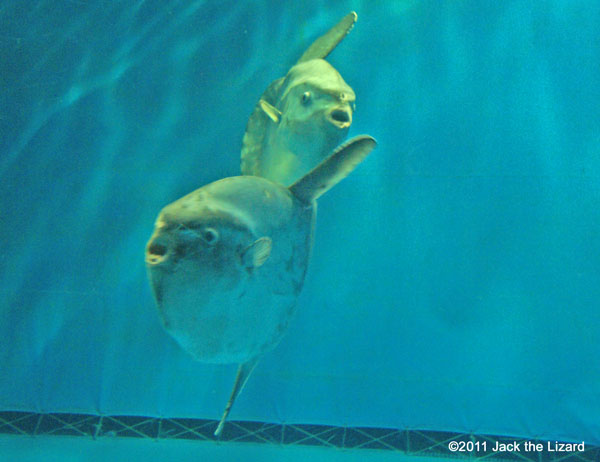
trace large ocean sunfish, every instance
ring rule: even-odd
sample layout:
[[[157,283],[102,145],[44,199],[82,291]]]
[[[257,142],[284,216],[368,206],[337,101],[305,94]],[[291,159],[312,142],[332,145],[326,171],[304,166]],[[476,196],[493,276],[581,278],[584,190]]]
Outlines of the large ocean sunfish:
[[[355,93],[338,72],[324,59],[351,30],[357,18],[356,13],[351,12],[325,34],[314,42],[285,76],[272,82],[261,97],[248,121],[242,145],[241,158],[241,170],[243,175],[261,176],[285,185],[290,185],[310,171],[347,137],[355,106]]]
[[[289,187],[255,176],[230,177],[209,184],[164,207],[157,218],[153,234],[147,244],[145,258],[150,282],[164,328],[182,347],[199,361],[211,363],[240,363],[236,379],[227,407],[214,435],[219,434],[234,401],[260,357],[276,346],[282,337],[295,310],[297,298],[302,288],[313,242],[317,198],[350,173],[375,147],[375,139],[365,135],[354,138],[341,146],[309,173]]]

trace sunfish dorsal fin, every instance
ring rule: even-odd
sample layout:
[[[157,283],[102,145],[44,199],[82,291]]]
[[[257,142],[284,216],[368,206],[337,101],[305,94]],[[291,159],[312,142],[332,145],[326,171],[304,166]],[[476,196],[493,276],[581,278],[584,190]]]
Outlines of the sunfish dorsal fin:
[[[367,135],[360,135],[344,143],[337,148],[324,160],[308,173],[288,188],[294,196],[306,203],[310,203],[319,197],[351,173],[358,164],[373,150],[376,145],[375,139]]]
[[[326,33],[313,42],[297,62],[297,64],[303,62],[313,59],[323,59],[328,56],[331,51],[337,46],[350,31],[353,27],[357,19],[357,14],[353,11],[352,11],[342,19]]]
[[[215,436],[220,436],[224,426],[225,421],[229,414],[235,400],[243,388],[248,378],[256,365],[258,361],[258,357],[245,363],[239,365],[233,389],[221,419],[214,433]]]

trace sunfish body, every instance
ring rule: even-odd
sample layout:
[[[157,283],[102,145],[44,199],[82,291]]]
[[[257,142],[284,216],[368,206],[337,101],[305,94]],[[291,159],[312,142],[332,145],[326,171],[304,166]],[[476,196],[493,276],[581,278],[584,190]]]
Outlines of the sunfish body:
[[[267,351],[275,347],[283,335],[294,312],[297,298],[302,288],[313,242],[317,198],[351,172],[375,146],[375,141],[369,136],[359,136],[341,146],[308,174],[288,188],[264,178],[250,176],[230,177],[207,185],[164,207],[156,220],[154,232],[146,247],[146,262],[150,282],[164,328],[184,349],[200,361],[212,363],[240,363],[231,397],[215,434],[219,434],[233,403],[259,358]]]
[[[310,171],[346,138],[352,119],[355,103],[355,93],[338,72],[324,59],[351,30],[357,17],[353,11],[324,35],[315,41],[285,76],[272,82],[258,102],[248,122],[242,145],[242,174],[261,176],[285,185],[290,185]]]
[[[207,185],[185,196],[164,208],[156,221],[154,233],[147,248],[147,259],[151,281],[161,318],[166,329],[182,347],[200,361],[211,363],[246,363],[275,345],[285,329],[303,283],[309,256],[314,214],[310,207],[306,208],[285,188],[276,187],[273,183],[263,178],[249,176],[226,178]]]

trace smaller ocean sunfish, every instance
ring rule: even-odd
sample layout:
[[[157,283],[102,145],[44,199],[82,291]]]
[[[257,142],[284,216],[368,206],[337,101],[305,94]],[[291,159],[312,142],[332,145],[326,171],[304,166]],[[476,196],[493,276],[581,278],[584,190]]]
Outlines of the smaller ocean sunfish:
[[[264,178],[249,176],[230,177],[209,184],[164,207],[157,218],[153,234],[147,244],[145,258],[150,282],[163,325],[168,333],[197,360],[210,363],[240,363],[232,393],[215,435],[219,434],[234,401],[260,357],[276,346],[286,330],[295,309],[297,298],[302,288],[313,242],[317,198],[350,173],[375,147],[375,139],[364,135],[355,138],[341,146],[309,173],[288,188]]]
[[[357,18],[356,13],[351,12],[325,34],[314,42],[285,76],[272,82],[261,97],[249,119],[243,140],[241,170],[243,175],[261,176],[287,186],[305,175],[330,153],[347,136],[355,106],[355,93],[338,72],[324,59],[351,30]]]

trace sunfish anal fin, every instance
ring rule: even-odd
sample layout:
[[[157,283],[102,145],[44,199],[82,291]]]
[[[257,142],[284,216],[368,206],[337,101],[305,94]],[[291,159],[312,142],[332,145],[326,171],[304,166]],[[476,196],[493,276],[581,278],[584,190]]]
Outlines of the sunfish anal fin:
[[[340,181],[350,174],[359,163],[363,161],[376,145],[375,139],[367,135],[360,135],[349,140],[338,147],[324,160],[304,176],[289,187],[290,192],[296,197],[305,203],[309,204],[334,186]]]
[[[220,421],[214,433],[214,435],[218,437],[222,432],[225,421],[229,414],[235,400],[243,388],[248,378],[256,365],[258,361],[258,357],[245,363],[239,365],[234,385],[230,397]]]
[[[331,51],[335,48],[352,29],[357,19],[357,14],[353,11],[342,19],[326,33],[313,42],[311,46],[307,49],[298,61],[297,64],[313,59],[323,59],[328,56]]]

